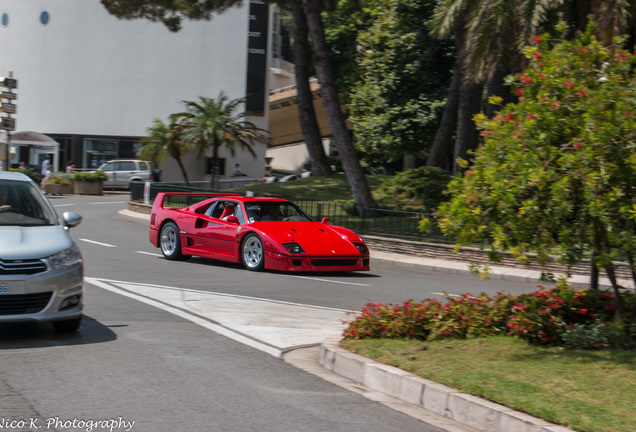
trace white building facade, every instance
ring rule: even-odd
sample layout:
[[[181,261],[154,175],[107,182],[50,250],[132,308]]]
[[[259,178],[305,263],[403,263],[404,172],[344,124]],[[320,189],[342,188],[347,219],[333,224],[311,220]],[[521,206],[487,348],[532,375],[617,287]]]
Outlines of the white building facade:
[[[180,32],[171,32],[162,24],[142,20],[120,20],[108,13],[99,0],[0,0],[0,77],[11,73],[18,82],[17,94],[16,131],[35,131],[51,137],[60,144],[60,154],[55,164],[59,170],[71,159],[78,168],[93,169],[103,162],[115,158],[134,158],[140,146],[139,141],[156,117],[167,123],[169,114],[185,111],[184,100],[197,101],[200,96],[216,98],[222,90],[230,99],[245,97],[249,92],[254,98],[247,110],[258,114],[247,118],[263,129],[268,129],[267,79],[270,61],[269,34],[271,14],[268,6],[257,0],[252,0],[213,17],[211,21],[184,21]],[[222,176],[229,177],[236,162],[248,176],[258,177],[263,174],[266,139],[255,145],[256,157],[238,150],[234,158],[222,148]],[[199,159],[194,151],[185,158],[191,180],[203,180],[209,172],[209,156]],[[183,180],[175,161],[168,159],[161,165],[163,181]],[[11,163],[16,163],[28,155],[16,154]]]

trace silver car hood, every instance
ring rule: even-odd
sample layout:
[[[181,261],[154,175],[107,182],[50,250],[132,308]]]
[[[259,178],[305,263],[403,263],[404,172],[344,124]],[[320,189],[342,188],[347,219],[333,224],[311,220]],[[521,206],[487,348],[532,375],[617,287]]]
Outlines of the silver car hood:
[[[72,239],[62,225],[55,226],[33,227],[9,226],[0,226],[0,259],[10,260],[23,259],[36,259],[45,258],[54,254],[70,248],[73,243]]]

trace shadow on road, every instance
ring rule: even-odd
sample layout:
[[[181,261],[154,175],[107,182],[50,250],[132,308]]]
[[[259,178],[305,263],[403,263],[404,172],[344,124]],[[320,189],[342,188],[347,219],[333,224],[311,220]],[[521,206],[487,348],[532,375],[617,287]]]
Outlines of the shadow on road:
[[[84,315],[81,326],[77,332],[68,334],[59,334],[55,333],[51,325],[43,323],[22,323],[0,324],[0,350],[31,348],[43,348],[48,347],[103,343],[113,341],[117,339],[117,335],[108,327],[102,324],[89,316]]]

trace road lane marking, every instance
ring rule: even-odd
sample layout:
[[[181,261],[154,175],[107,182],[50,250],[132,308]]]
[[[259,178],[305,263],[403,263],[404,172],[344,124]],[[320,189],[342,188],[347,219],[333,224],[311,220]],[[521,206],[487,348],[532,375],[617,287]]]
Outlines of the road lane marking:
[[[178,316],[224,336],[279,358],[287,352],[298,348],[318,345],[327,337],[341,335],[347,318],[352,311],[238,295],[144,283],[118,281],[107,279],[86,277],[84,281],[98,287],[142,302]]]
[[[117,246],[105,243],[95,241],[87,239],[81,238],[78,239],[78,240],[103,246],[107,247],[116,248]]]
[[[109,201],[105,202],[94,202],[88,203],[93,205],[110,204],[117,204],[126,203],[126,201]]]
[[[58,204],[54,205],[54,207],[60,207],[73,206],[76,204]]]
[[[267,353],[278,358],[282,358],[283,351],[270,345],[259,342],[241,334],[226,328],[215,322],[168,304],[144,296],[138,295],[118,287],[112,286],[97,279],[91,278],[85,278],[86,282],[90,283],[101,288],[136,300],[165,311],[194,323],[238,342]]]
[[[136,253],[148,255],[156,257],[163,257],[163,255],[161,254],[154,253],[142,251],[135,251]]]
[[[349,282],[341,281],[325,279],[312,277],[305,276],[291,275],[284,275],[282,276],[311,280],[325,282],[340,284],[352,285],[361,286],[368,286],[366,287],[372,286],[368,284]]]

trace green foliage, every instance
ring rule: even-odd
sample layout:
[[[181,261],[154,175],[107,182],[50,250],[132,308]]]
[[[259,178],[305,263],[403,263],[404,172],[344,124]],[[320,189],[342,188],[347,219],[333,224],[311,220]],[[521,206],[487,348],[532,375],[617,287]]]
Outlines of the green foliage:
[[[416,303],[411,300],[399,305],[368,303],[349,324],[344,333],[345,339],[384,338],[413,338],[430,341],[452,338],[458,339],[502,335],[513,336],[537,345],[562,345],[584,349],[599,348],[602,339],[603,347],[632,347],[636,342],[636,333],[633,325],[622,325],[615,317],[614,294],[597,290],[577,290],[567,287],[557,287],[548,291],[540,286],[539,290],[533,293],[516,296],[500,293],[494,296],[483,294],[476,297],[469,294],[450,297],[444,303],[434,299]],[[627,310],[632,319],[636,314],[636,295],[627,295]],[[599,322],[607,323],[601,329]],[[589,334],[582,337],[583,330]]]
[[[94,182],[99,181],[104,181],[109,179],[106,173],[102,171],[95,171],[93,172],[76,172],[72,174],[72,179],[76,181]]]
[[[388,0],[381,5],[382,13],[377,15],[373,26],[360,35],[359,43],[363,48],[358,55],[360,59],[361,79],[352,91],[351,120],[355,125],[356,145],[363,153],[364,162],[369,166],[385,169],[391,165],[399,164],[404,155],[425,158],[438,126],[450,80],[453,61],[452,46],[446,42],[436,41],[429,36],[428,20],[437,2],[430,0]]]
[[[547,36],[534,38],[535,45],[525,50],[530,66],[526,71],[508,79],[516,88],[519,103],[506,105],[492,120],[480,114],[475,119],[483,137],[483,144],[475,153],[473,166],[448,186],[453,198],[440,208],[440,225],[445,232],[455,236],[460,244],[487,243],[493,250],[511,250],[524,260],[529,251],[537,252],[540,260],[549,260],[548,254],[556,252],[563,263],[575,263],[586,254],[586,244],[597,250],[596,263],[599,267],[610,266],[612,260],[631,253],[635,246],[636,196],[636,114],[636,89],[633,85],[636,56],[621,49],[619,39],[611,50],[600,44],[593,35],[594,27],[590,27],[579,40],[561,42],[550,48]]]
[[[435,211],[441,203],[448,198],[444,193],[452,177],[449,172],[440,168],[424,166],[422,167],[402,172],[384,181],[380,187],[375,191],[374,196],[377,202],[381,204],[390,205],[405,208],[412,207],[419,208],[423,207],[427,210],[431,211]]]
[[[68,185],[72,184],[72,175],[71,173],[59,172],[53,172],[47,182],[47,184],[53,184]]]
[[[41,175],[34,170],[32,166],[28,166],[23,169],[17,168],[10,168],[10,171],[14,172],[18,172],[22,173],[26,175],[30,178],[37,183],[39,183],[41,179]]]

